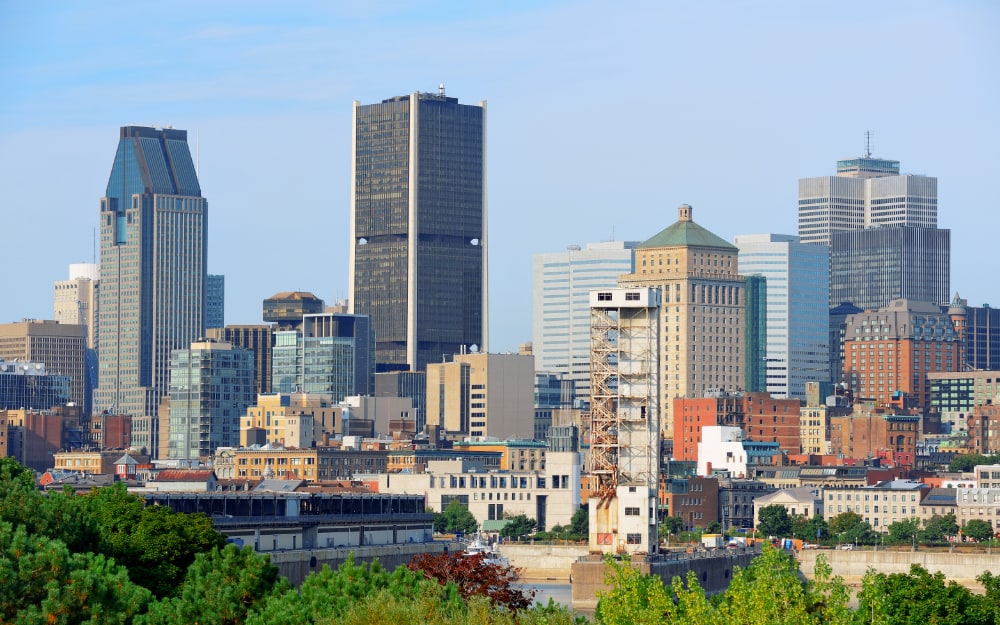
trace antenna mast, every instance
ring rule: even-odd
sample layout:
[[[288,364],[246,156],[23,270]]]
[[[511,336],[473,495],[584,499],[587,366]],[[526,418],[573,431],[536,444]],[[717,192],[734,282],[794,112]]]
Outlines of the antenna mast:
[[[871,151],[870,147],[871,131],[869,130],[865,132],[865,158],[871,158]]]

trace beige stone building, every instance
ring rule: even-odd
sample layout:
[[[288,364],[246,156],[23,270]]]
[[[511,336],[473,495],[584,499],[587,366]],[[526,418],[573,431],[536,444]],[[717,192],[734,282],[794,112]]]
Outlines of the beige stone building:
[[[660,288],[662,293],[661,320],[661,358],[660,421],[664,437],[673,439],[673,398],[698,398],[715,389],[737,390],[744,387],[743,355],[744,299],[744,278],[738,274],[738,248],[693,222],[691,206],[684,204],[678,208],[678,221],[635,248],[635,273],[621,276],[619,287],[647,286]]]
[[[530,355],[477,353],[473,354],[456,354],[451,362],[427,364],[427,410],[426,421],[428,425],[438,425],[448,433],[473,437],[518,438],[532,439],[534,435],[534,357]]]
[[[290,448],[308,448],[323,440],[336,435],[340,410],[330,394],[291,393],[287,394],[259,394],[256,405],[249,407],[245,416],[240,418],[240,446],[257,444],[278,444]]]
[[[97,348],[98,287],[100,279],[100,265],[91,263],[69,264],[69,280],[54,282],[54,320],[62,324],[86,326],[87,348],[93,350]]]

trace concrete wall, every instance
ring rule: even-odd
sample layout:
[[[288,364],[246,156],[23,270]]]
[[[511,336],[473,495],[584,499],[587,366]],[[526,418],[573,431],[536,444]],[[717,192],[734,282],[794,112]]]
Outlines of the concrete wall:
[[[689,571],[693,571],[697,575],[700,584],[709,595],[724,591],[730,583],[735,567],[746,568],[759,552],[742,548],[738,550],[699,551],[686,554],[672,554],[657,557],[650,561],[633,561],[633,566],[637,567],[641,573],[657,575],[663,579],[665,585],[669,585],[674,577],[686,578]],[[577,609],[588,611],[596,609],[597,593],[609,589],[604,582],[606,565],[599,556],[588,556],[586,560],[575,562],[572,567],[572,606]]]
[[[278,566],[280,574],[288,579],[292,585],[297,586],[311,573],[321,570],[323,565],[327,564],[333,569],[337,569],[354,552],[355,563],[370,562],[376,558],[385,569],[394,570],[397,566],[406,565],[415,556],[422,553],[427,553],[435,555],[446,552],[452,552],[462,549],[462,545],[446,542],[427,543],[364,547],[282,551],[265,554],[270,556],[272,564]]]
[[[580,558],[588,554],[588,545],[535,545],[506,543],[500,546],[501,554],[509,559],[511,565],[521,569],[521,579],[538,580],[570,580],[571,565]]]
[[[823,554],[830,565],[835,576],[841,576],[849,585],[860,585],[865,574],[870,568],[882,573],[909,573],[911,564],[918,564],[932,573],[941,572],[945,577],[973,590],[982,592],[982,586],[974,579],[977,575],[988,570],[995,574],[1000,574],[1000,554],[919,551],[881,551],[805,550],[796,554],[800,564],[800,572],[808,579],[813,579],[817,555]]]

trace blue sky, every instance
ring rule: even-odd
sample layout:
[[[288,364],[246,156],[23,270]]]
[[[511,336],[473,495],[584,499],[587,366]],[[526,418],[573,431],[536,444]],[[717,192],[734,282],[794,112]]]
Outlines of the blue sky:
[[[871,130],[873,155],[901,160],[903,171],[939,177],[939,226],[952,229],[952,288],[975,305],[1000,302],[991,259],[1000,220],[995,184],[1000,174],[1000,6],[993,2],[433,2],[251,2],[0,2],[0,220],[3,266],[0,270],[0,322],[52,317],[52,282],[66,278],[68,264],[93,260],[94,229],[122,124],[185,128],[198,151],[202,189],[209,202],[209,272],[226,274],[226,322],[260,323],[262,299],[280,290],[308,290],[330,302],[347,294],[350,127],[352,100],[368,103],[444,84],[449,94],[468,104],[487,99],[491,351],[510,351],[531,338],[531,255],[594,241],[648,238],[674,221],[679,203],[693,204],[695,220],[724,238],[756,232],[796,233],[797,178],[833,174],[836,160],[862,153],[865,130]]]

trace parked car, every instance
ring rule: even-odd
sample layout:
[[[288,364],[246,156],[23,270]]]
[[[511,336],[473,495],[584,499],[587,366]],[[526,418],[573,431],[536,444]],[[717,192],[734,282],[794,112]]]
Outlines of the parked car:
[[[850,543],[846,544],[841,545],[840,549],[843,550],[854,550],[854,544]]]

